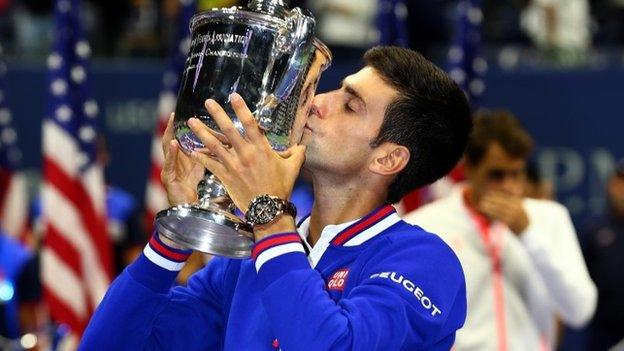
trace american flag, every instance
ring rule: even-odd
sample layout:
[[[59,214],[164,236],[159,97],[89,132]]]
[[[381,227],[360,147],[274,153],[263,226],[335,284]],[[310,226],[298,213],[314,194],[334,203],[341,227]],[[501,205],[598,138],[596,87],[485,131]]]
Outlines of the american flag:
[[[2,49],[0,46],[0,225],[3,232],[20,240],[25,240],[28,227],[28,201],[27,186],[25,177],[20,170],[22,154],[17,144],[17,134],[15,130],[12,126],[12,115],[6,103],[6,84],[5,77],[7,68],[5,63],[2,59]]]
[[[482,7],[483,0],[463,0],[458,3],[457,8],[457,19],[455,33],[453,42],[448,52],[448,70],[450,75],[462,88],[466,93],[474,111],[480,104],[482,95],[486,88],[484,80],[484,76],[488,67],[487,62],[481,55],[481,40],[483,16]]]
[[[195,12],[195,3],[191,0],[180,0],[182,7],[179,17],[179,23],[177,36],[170,55],[166,71],[163,76],[162,87],[159,98],[157,123],[151,146],[151,159],[150,174],[147,185],[146,194],[146,223],[150,232],[153,225],[155,214],[169,206],[165,190],[160,180],[160,175],[164,160],[161,145],[162,136],[166,127],[170,114],[174,111],[180,83],[180,78],[185,65],[190,43],[189,21]]]
[[[68,325],[76,342],[84,329],[94,309],[103,297],[111,280],[111,250],[106,228],[105,199],[105,188],[102,165],[97,162],[97,128],[98,104],[90,97],[87,75],[91,49],[82,32],[80,21],[80,0],[55,0],[54,48],[47,60],[48,70],[48,93],[46,113],[43,123],[43,161],[42,210],[44,234],[44,245],[42,249],[42,282],[52,318],[58,323]]]

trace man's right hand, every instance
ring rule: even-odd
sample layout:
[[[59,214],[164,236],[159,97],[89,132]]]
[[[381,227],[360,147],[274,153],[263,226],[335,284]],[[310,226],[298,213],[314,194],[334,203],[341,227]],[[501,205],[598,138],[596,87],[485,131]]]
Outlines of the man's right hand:
[[[197,163],[187,155],[181,151],[179,143],[174,138],[174,129],[173,125],[174,115],[172,112],[162,139],[162,147],[165,160],[161,174],[161,180],[166,190],[169,203],[173,206],[185,203],[191,203],[197,201],[198,197],[197,192],[197,185],[204,175],[204,168],[201,164]]]

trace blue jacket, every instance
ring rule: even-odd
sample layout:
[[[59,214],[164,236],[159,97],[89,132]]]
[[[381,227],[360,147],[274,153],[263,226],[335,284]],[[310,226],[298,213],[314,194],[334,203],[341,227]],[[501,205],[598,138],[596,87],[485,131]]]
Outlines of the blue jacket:
[[[90,322],[82,340],[80,350],[381,350],[448,350],[452,346],[456,330],[462,326],[466,315],[465,281],[460,263],[453,252],[439,237],[402,221],[390,206],[385,206],[327,236],[325,229],[308,258],[299,234],[293,233],[280,234],[263,239],[254,245],[252,258],[243,260],[216,258],[189,280],[188,286],[171,288],[178,271],[190,252],[168,248],[155,235],[139,258],[116,279]]]

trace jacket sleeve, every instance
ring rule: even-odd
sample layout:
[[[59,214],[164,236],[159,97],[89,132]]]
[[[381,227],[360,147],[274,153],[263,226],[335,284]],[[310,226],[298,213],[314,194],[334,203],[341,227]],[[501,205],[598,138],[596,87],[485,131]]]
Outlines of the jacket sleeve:
[[[356,281],[356,286],[337,302],[331,299],[320,274],[311,268],[299,243],[268,245],[260,241],[255,245],[263,248],[263,252],[254,254],[262,301],[281,348],[287,350],[449,350],[454,341],[455,331],[463,324],[466,313],[465,281],[459,261],[448,247],[438,237],[422,232],[410,236],[425,236],[429,238],[416,245],[413,239],[399,242],[391,242],[375,252],[367,251],[371,255],[359,277],[347,277]]]
[[[554,203],[550,203],[537,207],[530,214],[530,225],[520,237],[527,250],[548,291],[556,312],[562,319],[566,325],[579,328],[588,323],[595,311],[597,300],[597,289],[590,277],[580,247],[576,233],[567,210],[561,205]]]
[[[228,260],[212,259],[208,266],[191,277],[187,286],[171,288],[178,273],[191,252],[168,248],[154,236],[144,250],[142,255],[121,274],[113,283],[91,319],[78,350],[178,350],[219,349],[222,342],[222,293],[224,274],[227,268]]]

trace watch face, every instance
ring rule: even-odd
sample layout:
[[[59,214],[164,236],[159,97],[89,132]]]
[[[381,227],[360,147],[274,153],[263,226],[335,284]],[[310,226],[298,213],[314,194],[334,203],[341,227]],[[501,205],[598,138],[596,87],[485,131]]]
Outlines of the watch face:
[[[249,210],[250,211],[249,216],[250,220],[257,224],[264,224],[269,222],[274,219],[277,214],[278,210],[278,206],[275,200],[272,199],[268,196],[259,196]]]

